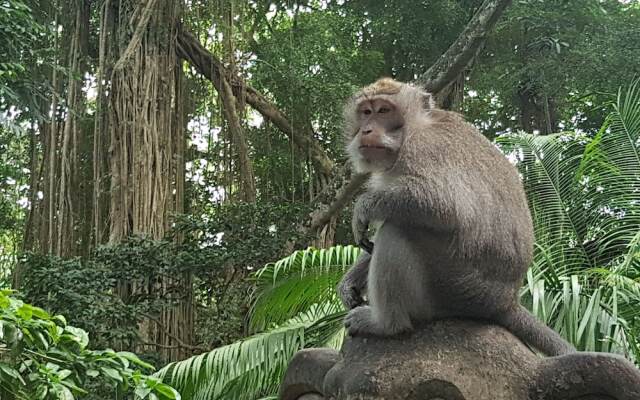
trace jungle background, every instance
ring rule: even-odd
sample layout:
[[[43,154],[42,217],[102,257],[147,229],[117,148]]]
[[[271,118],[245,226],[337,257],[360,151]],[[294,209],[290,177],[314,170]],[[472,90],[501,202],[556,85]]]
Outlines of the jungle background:
[[[520,170],[536,227],[535,259],[521,290],[523,305],[582,350],[616,352],[638,363],[640,346],[640,2],[631,0],[437,0],[409,1],[338,0],[278,1],[246,0],[1,0],[0,9],[0,399],[146,398],[241,399],[273,398],[290,356],[303,347],[341,345],[343,311],[333,288],[360,251],[351,245],[349,207],[365,178],[352,175],[346,162],[341,125],[343,104],[354,91],[382,76],[417,82],[434,93],[441,107],[461,112],[501,148]]]

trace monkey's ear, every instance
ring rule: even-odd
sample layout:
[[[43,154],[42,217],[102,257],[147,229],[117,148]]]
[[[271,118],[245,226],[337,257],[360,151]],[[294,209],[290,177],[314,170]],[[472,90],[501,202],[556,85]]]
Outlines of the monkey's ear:
[[[431,93],[425,92],[422,93],[422,97],[423,109],[428,110],[436,108],[436,105],[434,97]]]

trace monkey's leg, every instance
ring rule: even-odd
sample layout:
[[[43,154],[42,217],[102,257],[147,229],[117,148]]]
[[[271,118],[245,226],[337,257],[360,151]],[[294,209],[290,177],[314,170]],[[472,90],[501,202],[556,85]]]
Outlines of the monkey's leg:
[[[345,320],[345,325],[350,335],[364,335],[389,336],[414,329],[410,317],[415,309],[424,309],[425,297],[420,295],[423,291],[425,268],[420,262],[415,250],[409,244],[402,229],[393,226],[385,223],[378,231],[376,236],[374,253],[370,261],[367,292],[370,306],[357,307],[350,311]]]
[[[531,388],[531,400],[558,400],[592,398],[602,398],[620,400],[635,400],[640,399],[640,372],[632,363],[617,355],[603,353],[577,352],[572,354],[544,359],[539,370],[535,381]]]
[[[556,332],[537,319],[519,304],[512,311],[498,316],[497,321],[521,340],[531,345],[545,354],[549,356],[556,356],[576,352],[575,348]]]
[[[371,259],[371,255],[363,250],[354,264],[343,277],[337,288],[337,292],[343,304],[348,311],[364,303],[363,294],[367,286],[367,277],[369,270],[369,264]]]

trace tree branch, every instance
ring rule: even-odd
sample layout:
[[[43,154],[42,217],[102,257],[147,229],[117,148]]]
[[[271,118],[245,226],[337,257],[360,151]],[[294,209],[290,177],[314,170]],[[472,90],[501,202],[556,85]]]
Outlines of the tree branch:
[[[305,153],[309,152],[312,162],[319,173],[325,176],[330,176],[333,171],[333,162],[328,156],[319,142],[315,140],[312,129],[308,128],[301,130],[292,125],[282,111],[254,88],[250,86],[240,77],[234,76],[229,80],[234,92],[244,94],[247,103],[256,110],[266,119],[270,121],[291,139],[301,152]],[[186,60],[202,74],[212,82],[218,91],[222,90],[220,83],[221,74],[228,76],[222,62],[204,47],[194,35],[181,28],[178,38],[177,52],[180,57]]]
[[[438,60],[423,74],[417,80],[427,91],[436,94],[449,85],[472,61],[480,48],[484,43],[487,37],[506,8],[512,0],[485,0],[478,10],[456,40]]]
[[[325,225],[330,222],[331,218],[342,210],[345,206],[358,192],[363,184],[368,178],[369,174],[353,174],[350,180],[345,179],[350,175],[347,170],[348,164],[347,164],[337,172],[329,187],[328,185],[318,197],[317,195],[316,202],[320,205],[311,214],[311,220],[308,226],[302,230],[305,232],[312,232],[320,229]]]

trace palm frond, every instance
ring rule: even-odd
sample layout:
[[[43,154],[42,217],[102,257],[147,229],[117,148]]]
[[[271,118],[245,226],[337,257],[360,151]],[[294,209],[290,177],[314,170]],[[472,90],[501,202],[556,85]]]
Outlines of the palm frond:
[[[336,246],[326,249],[320,249],[310,248],[295,252],[291,255],[274,263],[268,265],[256,272],[255,276],[258,288],[257,295],[250,312],[250,331],[260,331],[271,326],[276,326],[294,316],[307,311],[316,304],[332,304],[335,313],[342,309],[334,289],[347,268],[353,264],[359,254],[360,248],[353,246]]]
[[[563,134],[540,136],[521,133],[498,138],[497,142],[505,153],[517,159],[517,165],[522,177],[535,225],[535,231],[537,244],[548,250],[546,254],[536,253],[537,263],[545,263],[554,268],[561,268],[564,273],[577,272],[584,268],[594,266],[584,245],[587,229],[587,220],[582,208],[582,194],[579,189],[578,173],[587,138],[579,134]]]
[[[609,115],[602,128],[588,147],[593,150],[585,153],[582,169],[584,188],[589,204],[592,237],[597,243],[597,260],[601,263],[619,262],[616,258],[621,257],[629,259],[635,251],[633,246],[629,248],[629,243],[633,241],[640,229],[640,83],[636,80],[625,93],[621,88],[618,94],[617,100],[612,106],[613,110]]]
[[[252,399],[262,396],[267,396],[276,394],[280,383],[285,374],[289,359],[300,349],[310,347],[325,347],[340,348],[344,335],[343,323],[342,321],[344,313],[334,313],[334,308],[329,303],[312,307],[308,312],[300,314],[285,324],[286,326],[302,324],[303,328],[302,333],[303,341],[284,343],[281,345],[289,347],[289,351],[273,354],[274,357],[285,358],[282,362],[271,362],[265,357],[253,362],[246,364],[246,368],[242,373],[231,379],[220,390],[220,383],[210,380],[208,385],[195,393],[194,400],[228,399]],[[279,336],[269,336],[266,346],[261,350],[263,354],[269,354],[269,348],[278,348]],[[247,394],[247,388],[252,388],[254,392],[250,395]],[[261,349],[251,349],[259,354]],[[250,356],[250,352],[245,354]]]
[[[638,321],[640,317],[640,141],[640,81],[635,81],[626,92],[621,90],[604,125],[592,138],[582,133],[541,136],[523,134],[508,136],[499,139],[502,148],[509,154],[517,154],[518,167],[522,175],[535,223],[537,240],[534,261],[521,294],[523,302],[537,316],[560,332],[580,349],[619,352],[630,358],[637,357]]]
[[[294,252],[291,256],[267,265],[255,273],[258,290],[258,295],[250,313],[252,326],[270,329],[240,341],[165,367],[157,374],[166,382],[170,382],[182,393],[183,397],[203,400],[273,398],[284,373],[289,360],[298,350],[311,346],[323,346],[340,347],[344,334],[343,323],[344,311],[335,294],[334,287],[344,272],[358,256],[359,248],[351,246],[337,246],[329,249],[308,249]]]
[[[255,275],[258,285],[263,287],[276,284],[278,280],[289,276],[293,273],[300,275],[304,275],[307,270],[311,269],[316,270],[318,269],[326,271],[339,266],[343,270],[349,267],[358,256],[360,252],[359,247],[350,245],[345,246],[337,245],[326,249],[318,249],[311,247],[304,250],[299,250],[284,258],[273,263],[268,264],[256,272]]]
[[[610,296],[603,296],[607,288],[601,287],[591,289],[586,276],[572,275],[561,279],[562,285],[560,290],[547,287],[544,279],[536,279],[532,268],[528,273],[526,283],[521,292],[522,304],[526,306],[534,315],[557,331],[580,350],[587,351],[599,351],[619,353],[631,358],[629,351],[628,327],[625,320],[618,312],[617,305],[619,301],[615,288]]]
[[[185,360],[169,364],[156,374],[166,383],[171,383],[182,395],[186,399],[204,399],[208,400],[225,399],[252,400],[266,394],[274,394],[291,357],[305,345],[305,330],[312,322],[299,319],[265,333],[258,334],[243,340]]]

